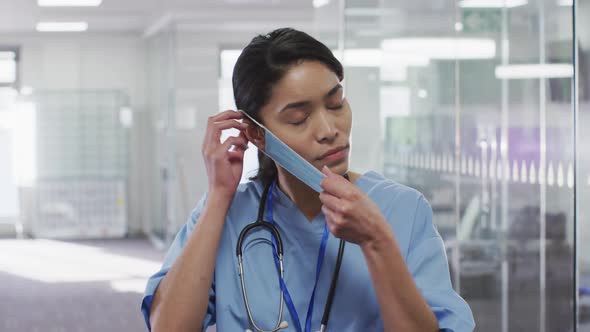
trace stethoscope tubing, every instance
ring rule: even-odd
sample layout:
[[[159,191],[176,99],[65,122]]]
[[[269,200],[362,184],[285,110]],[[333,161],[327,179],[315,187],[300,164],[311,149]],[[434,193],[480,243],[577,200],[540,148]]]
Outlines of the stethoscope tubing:
[[[242,294],[245,304],[248,317],[253,327],[260,332],[275,332],[281,329],[281,324],[283,312],[284,295],[282,289],[280,293],[280,304],[278,321],[272,330],[264,330],[257,326],[253,318],[247,297],[244,274],[242,256],[242,249],[243,241],[248,233],[252,230],[258,227],[266,228],[273,235],[276,240],[277,246],[276,250],[279,260],[280,270],[279,272],[282,280],[284,278],[283,257],[283,244],[280,235],[276,226],[268,222],[263,221],[264,208],[266,204],[268,193],[273,181],[269,181],[263,192],[256,221],[245,226],[240,233],[236,247],[236,253],[238,260],[238,265]],[[339,247],[336,265],[333,273],[329,291],[324,309],[320,328],[320,332],[326,331],[327,325],[329,319],[343,257],[345,245],[345,241],[340,239]],[[348,173],[343,176],[349,181]]]

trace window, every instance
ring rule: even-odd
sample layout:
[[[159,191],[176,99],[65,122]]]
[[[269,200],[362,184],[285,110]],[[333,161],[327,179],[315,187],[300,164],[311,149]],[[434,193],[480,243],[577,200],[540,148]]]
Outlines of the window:
[[[18,84],[18,70],[19,52],[18,48],[12,47],[4,47],[0,46],[0,87],[8,87],[17,88]]]

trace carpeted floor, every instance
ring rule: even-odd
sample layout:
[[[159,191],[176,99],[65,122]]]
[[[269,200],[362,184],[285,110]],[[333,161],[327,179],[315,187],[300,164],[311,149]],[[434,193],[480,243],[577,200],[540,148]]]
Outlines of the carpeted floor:
[[[0,332],[120,332],[147,331],[140,310],[140,302],[147,278],[158,270],[165,253],[157,250],[145,239],[100,240],[86,241],[15,240],[1,239],[0,244]],[[468,299],[474,313],[488,313],[484,315],[475,315],[478,326],[477,331],[492,331],[499,325],[499,299]],[[578,331],[590,331],[590,324],[584,322]],[[213,326],[207,332],[215,331]],[[536,302],[529,307],[536,307]]]
[[[65,331],[69,332],[128,331],[147,331],[140,310],[141,296],[148,276],[158,269],[165,253],[154,249],[147,239],[125,239],[123,240],[63,241],[35,240],[0,240],[0,332]]]

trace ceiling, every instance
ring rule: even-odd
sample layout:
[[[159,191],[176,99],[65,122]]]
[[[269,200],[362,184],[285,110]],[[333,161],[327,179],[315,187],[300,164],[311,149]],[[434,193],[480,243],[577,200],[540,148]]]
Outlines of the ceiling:
[[[17,32],[33,32],[38,21],[88,21],[88,31],[131,31],[144,32],[167,16],[177,15],[218,23],[220,17],[230,16],[237,20],[250,20],[254,18],[258,21],[265,18],[276,20],[276,12],[289,13],[301,16],[304,12],[311,18],[313,8],[311,0],[103,0],[99,7],[39,7],[36,0],[0,0],[0,33]]]
[[[33,32],[38,21],[88,21],[89,31],[106,31],[113,32],[132,31],[148,35],[172,21],[193,29],[226,30],[238,30],[258,25],[281,25],[302,26],[294,23],[304,22],[317,29],[334,34],[339,27],[339,0],[330,0],[328,5],[318,9],[313,8],[313,0],[103,0],[99,7],[59,8],[37,7],[37,0],[0,0],[0,33]],[[457,8],[455,0],[344,0],[346,4],[345,16],[346,36],[347,40],[353,40],[361,46],[367,47],[379,42],[383,36],[452,34]],[[555,6],[556,0],[543,0],[550,11],[545,13],[549,40],[566,38],[571,38],[571,14],[567,8]],[[531,29],[530,23],[536,14],[536,3],[542,0],[529,0],[529,6],[511,10],[511,32],[515,32],[520,19],[523,30]],[[590,13],[590,6],[588,1],[579,0],[581,13]],[[588,23],[580,20],[578,28],[588,30]],[[583,39],[583,43],[587,45],[587,41]]]

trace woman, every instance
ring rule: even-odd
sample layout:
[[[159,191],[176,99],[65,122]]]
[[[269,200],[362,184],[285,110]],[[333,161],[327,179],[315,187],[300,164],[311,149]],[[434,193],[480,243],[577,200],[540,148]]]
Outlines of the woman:
[[[155,331],[200,331],[217,322],[217,331],[272,330],[276,327],[291,331],[319,329],[338,256],[340,238],[348,242],[343,253],[327,329],[334,331],[473,331],[474,324],[470,308],[452,289],[443,243],[432,222],[432,211],[423,196],[416,191],[387,179],[373,171],[361,174],[349,170],[350,133],[352,121],[351,109],[342,92],[343,68],[328,48],[305,33],[290,29],[278,29],[266,35],[254,38],[239,57],[232,75],[236,106],[263,125],[324,175],[319,194],[259,151],[259,172],[249,183],[239,184],[243,168],[243,156],[249,141],[260,147],[265,147],[263,130],[236,111],[223,112],[209,118],[202,149],[209,181],[208,193],[198,204],[187,223],[180,230],[165,259],[162,269],[149,280],[141,307],[148,327]],[[236,255],[236,246],[241,230],[256,219],[261,197],[268,186],[270,206],[266,211],[265,220],[272,219],[281,236],[284,249],[284,285],[280,286],[271,235],[266,229],[259,228],[248,235],[243,244],[245,286],[251,317],[246,310]],[[237,127],[241,134],[220,143],[221,130]],[[281,318],[282,298],[284,293],[285,308]]]

